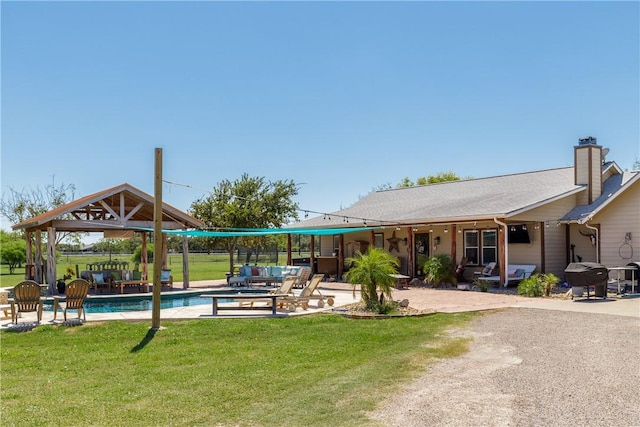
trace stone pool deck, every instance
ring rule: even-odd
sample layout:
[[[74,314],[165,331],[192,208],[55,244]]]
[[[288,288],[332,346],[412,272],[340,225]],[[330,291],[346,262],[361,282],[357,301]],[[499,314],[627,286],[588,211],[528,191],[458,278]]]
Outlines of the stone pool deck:
[[[607,314],[640,318],[640,298],[610,297],[606,299],[579,299],[575,300],[556,298],[527,298],[511,294],[492,292],[462,291],[451,289],[436,289],[419,287],[407,289],[393,289],[394,300],[408,299],[410,306],[416,309],[447,313],[488,310],[515,307]],[[212,304],[204,304],[185,307],[161,309],[161,320],[179,320],[201,318],[217,319],[222,318],[271,317],[271,312],[263,310],[249,311],[224,311],[221,316],[212,317]],[[278,316],[287,317],[330,311],[335,307],[339,307],[359,301],[359,289],[354,296],[351,284],[335,282],[322,282],[318,288],[323,295],[335,295],[335,303],[332,308],[327,305],[317,309],[315,301],[311,301],[311,307],[307,310],[298,307],[296,313],[278,309]],[[151,321],[152,310],[110,313],[87,313],[87,322],[99,322],[113,320],[138,321]],[[200,290],[229,289],[224,280],[192,282],[188,291],[197,294]],[[18,326],[12,326],[9,312],[9,318],[0,319],[0,328],[22,328],[35,325],[36,317],[35,313],[26,313],[18,319]],[[57,320],[53,321],[53,311],[44,311],[41,324],[62,324],[62,312],[58,313]],[[181,283],[174,283],[174,290],[162,294],[170,294],[184,291]],[[71,317],[76,316],[75,312],[71,312]]]

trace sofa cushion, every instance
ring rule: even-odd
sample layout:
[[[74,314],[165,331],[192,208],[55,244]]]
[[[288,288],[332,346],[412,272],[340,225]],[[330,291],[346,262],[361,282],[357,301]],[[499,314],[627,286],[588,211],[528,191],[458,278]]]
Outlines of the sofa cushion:
[[[103,273],[92,273],[93,282],[99,284],[104,284],[104,277]]]
[[[282,268],[283,267],[276,266],[272,266],[271,268],[270,275],[274,277],[281,277],[283,273]]]
[[[171,274],[171,270],[162,270],[161,273],[161,281],[169,281],[170,279]]]
[[[508,277],[512,278],[516,278],[523,277],[524,275],[524,270],[522,269],[509,269],[508,273]]]

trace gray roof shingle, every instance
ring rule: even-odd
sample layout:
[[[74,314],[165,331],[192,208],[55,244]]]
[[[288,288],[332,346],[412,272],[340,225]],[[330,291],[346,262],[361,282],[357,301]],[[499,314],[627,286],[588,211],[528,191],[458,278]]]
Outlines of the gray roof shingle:
[[[583,190],[585,186],[574,184],[574,167],[561,168],[484,178],[456,181],[429,185],[378,191],[369,194],[348,208],[333,213],[331,219],[320,216],[297,223],[294,227],[314,227],[345,226],[345,217],[350,218],[348,226],[357,226],[367,220],[368,225],[377,225],[378,220],[390,223],[414,223],[498,217],[506,217],[537,206],[545,202]]]
[[[603,193],[592,204],[577,206],[565,215],[561,220],[569,222],[572,221],[580,221],[585,220],[598,210],[601,207],[623,190],[626,185],[630,183],[633,179],[637,179],[640,172],[636,171],[634,172],[625,172],[619,175],[614,175],[608,179],[603,184]]]

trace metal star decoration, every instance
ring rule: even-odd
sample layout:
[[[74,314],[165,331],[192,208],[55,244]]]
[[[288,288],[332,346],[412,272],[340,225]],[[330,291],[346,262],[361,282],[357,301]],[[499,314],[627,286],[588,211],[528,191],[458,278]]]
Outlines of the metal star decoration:
[[[401,239],[396,237],[395,231],[394,230],[391,237],[387,239],[386,239],[389,243],[389,252],[390,252],[395,249],[398,253],[399,251],[399,247],[398,245]]]

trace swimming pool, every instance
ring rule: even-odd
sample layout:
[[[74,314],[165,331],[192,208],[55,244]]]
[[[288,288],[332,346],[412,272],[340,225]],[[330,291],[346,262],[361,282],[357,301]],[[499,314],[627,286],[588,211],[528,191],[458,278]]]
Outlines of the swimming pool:
[[[89,296],[85,304],[85,311],[88,313],[109,313],[131,311],[144,311],[152,309],[152,294],[147,295],[117,296]],[[204,290],[190,293],[170,294],[162,294],[160,305],[161,309],[175,308],[207,304],[211,305],[211,298],[201,298],[200,295],[209,294],[229,293],[229,290],[224,290],[208,291]],[[44,307],[45,311],[53,311],[53,301],[46,301]],[[268,290],[257,290],[253,289],[245,291],[252,293],[268,292]],[[233,290],[236,292],[242,293],[242,291]]]

